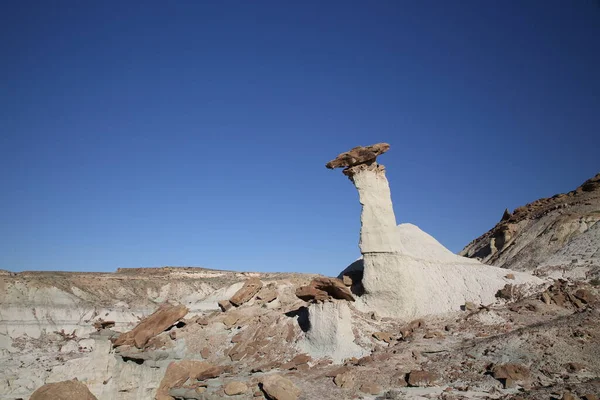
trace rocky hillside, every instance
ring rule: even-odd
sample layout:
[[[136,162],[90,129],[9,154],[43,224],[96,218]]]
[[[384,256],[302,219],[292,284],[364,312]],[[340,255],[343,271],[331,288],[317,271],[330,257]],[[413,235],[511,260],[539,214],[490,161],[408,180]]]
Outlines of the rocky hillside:
[[[507,209],[500,222],[492,229],[473,241],[462,250],[460,255],[478,259],[485,263],[501,267],[524,271],[531,271],[540,276],[566,277],[591,280],[600,278],[600,211],[600,172],[571,192],[537,200],[516,209],[511,214]]]

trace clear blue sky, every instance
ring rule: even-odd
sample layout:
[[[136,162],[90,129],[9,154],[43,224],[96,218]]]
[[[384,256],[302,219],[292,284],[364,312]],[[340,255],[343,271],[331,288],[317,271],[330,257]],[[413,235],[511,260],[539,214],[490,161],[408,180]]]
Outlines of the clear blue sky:
[[[152,2],[29,1],[3,2],[0,13],[0,269],[112,271],[118,267],[180,265],[242,270],[319,272],[333,276],[357,257],[360,207],[355,189],[340,171],[326,170],[324,163],[353,146],[387,141],[393,148],[379,160],[387,167],[398,222],[414,222],[455,252],[494,225],[504,212],[538,198],[571,190],[600,170],[600,6],[597,0],[563,1],[204,1]]]

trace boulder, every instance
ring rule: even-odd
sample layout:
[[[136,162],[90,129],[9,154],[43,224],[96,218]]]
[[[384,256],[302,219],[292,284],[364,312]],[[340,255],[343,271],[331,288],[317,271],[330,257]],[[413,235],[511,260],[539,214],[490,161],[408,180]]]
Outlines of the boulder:
[[[224,368],[219,366],[214,366],[206,362],[193,360],[183,360],[181,361],[171,362],[168,366],[164,376],[157,390],[156,396],[156,400],[175,400],[169,393],[170,389],[180,387],[189,379],[200,381],[217,377],[224,372]]]
[[[438,375],[432,372],[421,370],[412,370],[408,375],[407,382],[409,386],[416,387],[422,387],[429,386],[435,383],[439,379]]]
[[[76,380],[71,380],[69,381],[65,381],[54,383],[49,383],[44,385],[39,388],[31,395],[30,400],[98,400],[89,390],[86,385]]]
[[[312,286],[302,286],[297,288],[295,292],[296,296],[301,299],[305,301],[318,301],[316,302],[323,301],[330,299],[328,293],[322,290],[317,289]]]
[[[328,299],[335,299],[351,301],[355,301],[354,297],[348,288],[341,279],[325,277],[318,277],[313,279],[309,285],[300,287],[296,291],[296,296],[305,301],[324,301]]]
[[[229,300],[233,305],[237,307],[245,303],[254,297],[262,287],[263,285],[259,278],[254,277],[247,280],[244,284]]]
[[[113,343],[115,347],[123,345],[134,345],[138,348],[143,348],[148,342],[152,338],[174,325],[188,313],[188,309],[183,305],[172,305],[165,302],[151,315],[141,320],[139,324],[132,330],[119,335]]]
[[[529,369],[521,364],[508,363],[506,364],[500,364],[493,366],[491,372],[493,377],[498,380],[503,384],[505,388],[512,388],[516,382],[520,382],[525,381],[529,379],[530,375]]]
[[[245,383],[237,381],[234,381],[229,383],[224,387],[224,391],[226,395],[231,396],[242,394],[248,391],[248,387]]]
[[[299,388],[290,380],[279,375],[267,375],[261,380],[262,389],[270,399],[277,400],[297,400],[301,393]]]
[[[222,300],[218,301],[218,305],[220,309],[224,312],[225,312],[232,308],[233,307],[232,303],[228,300],[224,299],[226,300]]]

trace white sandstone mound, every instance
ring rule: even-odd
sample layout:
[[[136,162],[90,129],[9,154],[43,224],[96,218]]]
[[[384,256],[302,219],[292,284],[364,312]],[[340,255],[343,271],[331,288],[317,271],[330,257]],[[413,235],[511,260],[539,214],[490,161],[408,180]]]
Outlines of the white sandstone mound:
[[[389,317],[411,318],[459,310],[467,301],[487,305],[496,302],[496,293],[507,284],[521,285],[523,292],[544,282],[526,273],[518,273],[510,270],[487,266],[452,254],[434,239],[413,225],[403,225],[397,227],[389,186],[385,173],[385,168],[375,162],[376,156],[390,149],[388,144],[379,144],[365,148],[356,148],[339,156],[328,164],[328,168],[345,167],[344,172],[353,182],[359,193],[359,200],[362,206],[360,240],[359,245],[363,258],[364,269],[362,281],[364,295],[357,300],[357,308],[367,311],[372,310]],[[505,278],[507,274],[512,274],[514,279]]]
[[[369,352],[358,345],[354,342],[354,334],[352,330],[352,318],[350,310],[345,301],[337,301],[335,300],[322,303],[314,303],[310,305],[308,309],[310,326],[303,339],[299,341],[298,346],[301,351],[309,354],[314,358],[319,358],[330,357],[334,363],[340,363],[345,359],[353,357],[360,358]]]

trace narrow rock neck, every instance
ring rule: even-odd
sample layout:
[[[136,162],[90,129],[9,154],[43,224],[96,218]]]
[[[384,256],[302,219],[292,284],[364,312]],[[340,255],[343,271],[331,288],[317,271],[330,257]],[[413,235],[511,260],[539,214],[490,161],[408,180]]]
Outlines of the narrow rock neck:
[[[359,200],[362,206],[361,219],[361,227],[359,247],[362,254],[375,253],[399,253],[396,224],[396,220],[393,208],[388,180],[385,175],[385,168],[381,165],[374,163],[370,165],[362,165],[350,168],[347,173],[359,192]]]

